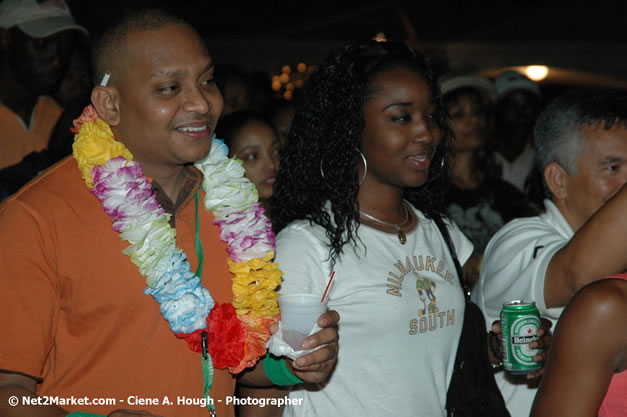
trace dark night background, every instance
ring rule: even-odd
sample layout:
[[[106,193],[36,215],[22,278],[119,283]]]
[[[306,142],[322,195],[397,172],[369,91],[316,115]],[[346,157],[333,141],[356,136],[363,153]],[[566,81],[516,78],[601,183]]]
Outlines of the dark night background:
[[[297,1],[253,2],[227,1],[219,2],[194,0],[165,1],[147,2],[167,6],[185,17],[199,29],[207,41],[212,55],[218,64],[235,64],[248,71],[260,70],[269,74],[279,73],[282,65],[295,65],[301,61],[313,66],[336,47],[351,40],[369,39],[382,31],[388,39],[401,39],[410,41],[434,60],[440,72],[453,71],[473,72],[492,77],[505,68],[535,64],[547,65],[552,69],[541,85],[544,91],[557,93],[569,85],[588,84],[606,85],[627,90],[627,15],[624,1],[614,0],[591,1],[575,0],[521,0],[499,1],[490,0],[344,1]],[[93,32],[119,12],[119,6],[130,1],[67,0],[76,18]]]

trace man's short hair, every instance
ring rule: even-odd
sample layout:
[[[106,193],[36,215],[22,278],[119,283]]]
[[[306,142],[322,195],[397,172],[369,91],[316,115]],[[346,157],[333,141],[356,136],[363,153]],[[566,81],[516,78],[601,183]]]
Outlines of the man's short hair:
[[[577,164],[580,157],[587,151],[587,140],[582,133],[582,128],[586,126],[601,126],[605,129],[610,129],[613,125],[620,123],[627,127],[627,94],[616,90],[591,87],[580,87],[568,91],[551,102],[540,115],[536,122],[533,136],[536,166],[542,172],[549,163],[556,162],[565,169],[569,175],[577,174]],[[550,195],[545,183],[545,191]]]
[[[92,46],[92,67],[94,71],[93,77],[94,83],[99,84],[106,72],[110,70],[119,59],[120,55],[126,48],[125,42],[128,35],[136,32],[154,30],[169,24],[182,24],[192,28],[192,26],[181,17],[163,9],[157,8],[134,8],[128,9],[115,19],[112,19],[112,23],[100,33],[95,36]]]

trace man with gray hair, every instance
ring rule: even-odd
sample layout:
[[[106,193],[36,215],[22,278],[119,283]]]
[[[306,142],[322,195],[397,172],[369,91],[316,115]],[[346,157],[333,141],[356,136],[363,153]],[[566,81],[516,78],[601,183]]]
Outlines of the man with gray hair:
[[[498,319],[503,303],[514,300],[534,300],[540,313],[555,322],[559,317],[563,308],[578,289],[595,280],[627,270],[627,188],[623,186],[627,180],[627,95],[616,91],[593,88],[580,88],[568,92],[551,102],[537,120],[534,131],[534,143],[537,165],[542,173],[547,197],[545,201],[546,212],[539,216],[513,220],[493,236],[486,249],[479,281],[473,291],[473,298],[484,312],[488,325]],[[536,390],[537,382],[499,371],[496,378],[512,417],[528,416]]]

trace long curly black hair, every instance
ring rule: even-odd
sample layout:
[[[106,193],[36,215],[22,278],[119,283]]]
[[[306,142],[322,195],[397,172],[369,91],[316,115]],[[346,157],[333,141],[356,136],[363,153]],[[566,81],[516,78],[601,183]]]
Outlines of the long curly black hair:
[[[358,239],[359,209],[357,198],[359,187],[358,167],[362,162],[359,152],[364,124],[363,107],[369,93],[368,84],[376,75],[394,68],[407,68],[422,76],[429,85],[433,102],[437,105],[439,101],[435,77],[427,59],[405,43],[396,41],[386,42],[367,41],[347,45],[323,60],[308,80],[297,106],[286,146],[282,151],[280,168],[271,202],[273,225],[277,233],[294,220],[305,219],[324,227],[329,243],[329,255],[332,265],[341,254],[345,243],[356,244]],[[422,186],[405,190],[405,198],[417,207],[429,218],[444,216],[443,197],[448,180],[446,163],[451,137],[444,110],[437,106],[436,118],[441,134],[441,141],[432,161],[428,181]]]

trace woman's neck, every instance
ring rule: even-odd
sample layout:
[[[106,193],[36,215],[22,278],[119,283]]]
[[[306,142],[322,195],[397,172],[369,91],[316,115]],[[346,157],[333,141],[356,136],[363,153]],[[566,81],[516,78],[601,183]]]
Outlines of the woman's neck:
[[[259,199],[259,203],[261,204],[264,209],[266,216],[270,219],[271,219],[270,200],[268,199]]]
[[[398,234],[400,240],[403,245],[406,241],[406,234],[414,230],[418,225],[418,219],[413,212],[412,208],[403,198],[404,190],[394,187],[379,189],[373,189],[365,184],[359,190],[358,199],[360,214],[360,223],[369,227],[386,232]]]
[[[483,175],[476,167],[476,155],[474,151],[464,151],[456,153],[455,158],[451,164],[451,181],[458,187],[464,189],[472,189],[476,188],[480,185]]]
[[[384,190],[374,190],[366,184],[360,187],[358,195],[359,210],[380,220],[393,224],[397,224],[403,221],[406,216],[406,207],[404,207],[403,193],[403,189],[391,188]]]

